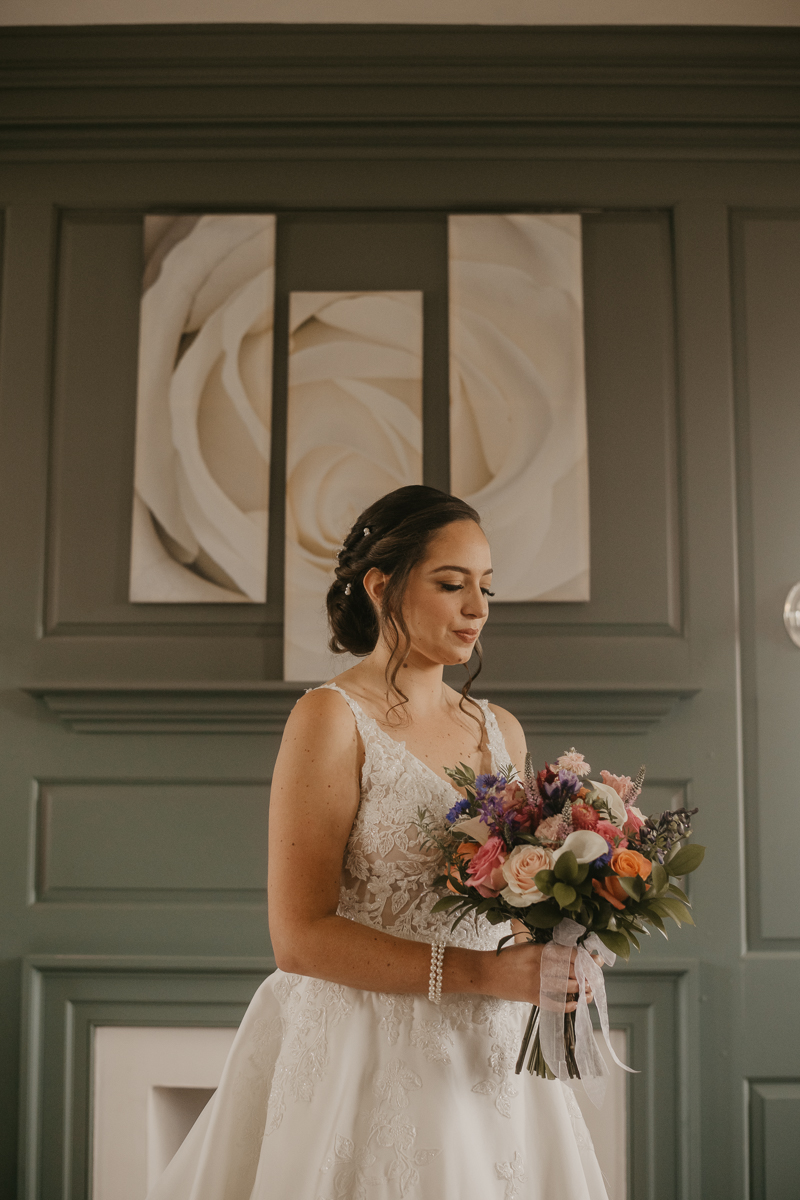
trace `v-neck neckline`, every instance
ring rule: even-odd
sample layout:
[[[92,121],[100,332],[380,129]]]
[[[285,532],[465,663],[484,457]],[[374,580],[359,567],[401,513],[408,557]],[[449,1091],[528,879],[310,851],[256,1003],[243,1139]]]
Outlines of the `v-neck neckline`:
[[[465,799],[462,793],[452,782],[439,776],[437,772],[418,756],[408,749],[405,740],[395,739],[382,728],[375,718],[366,712],[356,699],[337,684],[323,684],[328,690],[337,690],[356,708],[364,719],[371,722],[382,736],[401,749],[403,753],[419,765],[440,783],[448,788],[461,799]],[[487,747],[489,751],[491,768],[494,769],[494,761],[488,729],[486,729]],[[483,709],[485,718],[488,722],[488,713]]]

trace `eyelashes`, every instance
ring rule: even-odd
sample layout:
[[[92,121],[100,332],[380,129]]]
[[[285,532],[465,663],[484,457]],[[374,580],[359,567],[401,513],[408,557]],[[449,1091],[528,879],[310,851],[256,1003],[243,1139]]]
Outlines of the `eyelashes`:
[[[440,585],[442,589],[448,592],[456,592],[463,589],[463,585],[443,583]],[[481,588],[482,594],[488,598],[494,597],[495,593],[485,588]]]

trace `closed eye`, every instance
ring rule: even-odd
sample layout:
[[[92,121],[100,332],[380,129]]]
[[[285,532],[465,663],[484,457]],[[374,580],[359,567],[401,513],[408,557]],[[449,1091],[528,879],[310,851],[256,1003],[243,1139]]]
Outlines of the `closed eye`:
[[[441,583],[441,587],[448,592],[455,592],[463,589],[463,585],[459,584]],[[486,588],[481,588],[482,594],[490,598],[494,597],[495,593]]]

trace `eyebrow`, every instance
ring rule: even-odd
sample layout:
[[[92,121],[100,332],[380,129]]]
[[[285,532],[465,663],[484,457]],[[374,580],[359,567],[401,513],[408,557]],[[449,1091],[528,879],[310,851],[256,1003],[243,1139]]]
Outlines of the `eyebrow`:
[[[437,573],[445,571],[452,571],[468,575],[472,573],[469,569],[455,565],[446,565],[434,569],[432,573]],[[493,568],[490,568],[482,573],[481,578],[482,577],[488,574],[493,574]]]

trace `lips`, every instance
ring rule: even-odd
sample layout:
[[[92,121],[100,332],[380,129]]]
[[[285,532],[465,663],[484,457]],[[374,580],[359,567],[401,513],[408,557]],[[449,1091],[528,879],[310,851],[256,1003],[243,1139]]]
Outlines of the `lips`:
[[[480,631],[478,630],[457,630],[452,632],[464,642],[474,642],[478,638]]]

